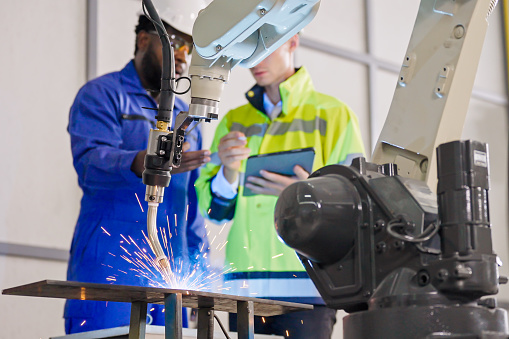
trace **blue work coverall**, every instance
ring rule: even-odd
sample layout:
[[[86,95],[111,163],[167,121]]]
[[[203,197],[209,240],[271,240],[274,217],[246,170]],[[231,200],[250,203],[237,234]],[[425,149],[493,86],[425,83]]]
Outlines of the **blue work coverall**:
[[[139,258],[134,252],[146,251],[154,255],[145,240],[142,231],[146,234],[147,204],[144,200],[146,186],[130,169],[134,158],[139,151],[146,149],[149,131],[155,124],[155,119],[157,104],[142,86],[132,60],[119,72],[111,73],[90,81],[81,88],[71,108],[68,128],[71,138],[73,161],[83,193],[80,212],[73,237],[67,275],[67,279],[74,281],[123,285],[155,286],[163,280],[151,265],[152,274],[141,265],[134,265]],[[159,205],[157,225],[166,229],[166,236],[175,266],[182,269],[181,274],[198,262],[203,266],[204,254],[209,248],[203,218],[199,215],[194,183],[199,174],[197,169],[186,173],[172,175],[170,185],[165,192],[164,202]],[[128,325],[130,317],[130,303],[68,300],[65,307],[66,333],[72,333]],[[149,305],[148,323],[164,325],[164,313],[161,305]],[[200,131],[196,127],[185,139],[191,146],[190,151],[200,150],[202,141]],[[176,97],[174,117],[182,110],[187,110],[187,105]]]

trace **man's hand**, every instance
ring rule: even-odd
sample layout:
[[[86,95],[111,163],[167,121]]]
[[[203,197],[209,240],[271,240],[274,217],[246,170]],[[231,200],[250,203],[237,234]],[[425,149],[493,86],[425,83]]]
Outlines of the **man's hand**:
[[[171,173],[174,174],[182,173],[193,170],[207,163],[211,160],[209,150],[204,150],[194,151],[188,152],[190,145],[187,141],[183,145],[183,150],[181,164],[178,168],[173,167]],[[135,157],[131,166],[131,170],[139,177],[141,177],[144,170],[144,159],[147,152],[146,150],[141,150]]]
[[[309,178],[309,173],[304,170],[301,166],[297,165],[293,168],[295,176],[290,177],[271,172],[265,171],[263,170],[259,172],[262,177],[258,177],[252,176],[247,177],[245,187],[257,194],[272,195],[279,196],[280,194],[286,187],[295,182]]]
[[[218,154],[224,167],[223,173],[225,178],[231,183],[235,182],[237,179],[241,161],[249,157],[250,151],[246,146],[247,142],[245,135],[241,132],[236,131],[229,133],[222,138],[218,146]]]

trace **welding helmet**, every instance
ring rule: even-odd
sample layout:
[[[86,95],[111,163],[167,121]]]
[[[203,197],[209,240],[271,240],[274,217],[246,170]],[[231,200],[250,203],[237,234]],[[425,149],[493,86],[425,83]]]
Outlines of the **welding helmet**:
[[[211,0],[152,0],[153,4],[157,10],[161,19],[175,29],[186,34],[191,36],[194,22],[198,15],[199,11],[206,7]]]

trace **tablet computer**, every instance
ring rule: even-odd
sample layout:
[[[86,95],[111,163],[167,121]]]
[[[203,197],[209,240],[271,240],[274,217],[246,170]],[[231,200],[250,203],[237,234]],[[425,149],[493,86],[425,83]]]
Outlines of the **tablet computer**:
[[[246,182],[246,178],[250,176],[255,176],[260,177],[260,170],[265,170],[283,175],[294,176],[293,166],[299,165],[310,174],[311,173],[315,154],[313,147],[308,148],[298,149],[287,151],[263,154],[251,156],[247,159],[246,170],[244,176],[244,182]],[[243,195],[246,196],[257,195],[248,188],[244,187]]]

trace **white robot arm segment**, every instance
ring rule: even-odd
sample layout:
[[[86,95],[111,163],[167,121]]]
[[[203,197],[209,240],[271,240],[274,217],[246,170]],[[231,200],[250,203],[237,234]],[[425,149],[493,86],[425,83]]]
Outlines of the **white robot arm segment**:
[[[215,119],[218,115],[218,105],[225,83],[228,81],[230,70],[237,65],[250,68],[256,65],[297,33],[313,19],[317,12],[320,4],[320,0],[214,0],[208,7],[201,11],[193,26],[193,38],[195,46],[189,72],[192,81],[191,94],[191,103],[189,113],[190,117],[204,117],[208,119]]]

